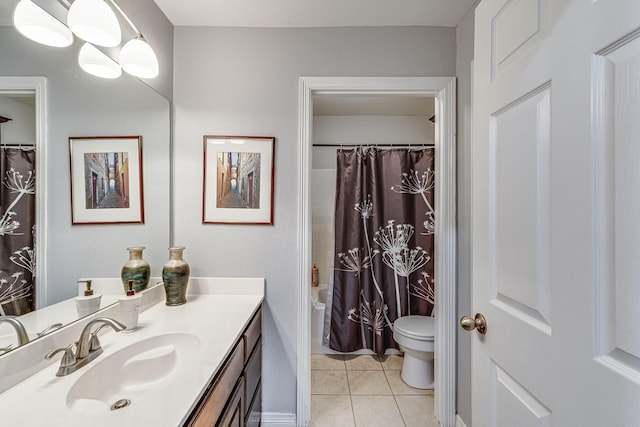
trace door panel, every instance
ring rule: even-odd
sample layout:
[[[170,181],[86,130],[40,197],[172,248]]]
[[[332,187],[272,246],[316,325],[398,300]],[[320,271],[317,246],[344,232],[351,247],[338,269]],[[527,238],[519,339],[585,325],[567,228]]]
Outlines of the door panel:
[[[521,385],[511,376],[493,363],[491,368],[493,377],[494,395],[493,410],[496,416],[495,425],[501,427],[551,427],[551,412],[541,402]]]
[[[489,163],[489,229],[493,232],[489,237],[489,286],[493,288],[490,295],[492,302],[512,315],[539,328],[546,333],[551,334],[550,317],[550,292],[549,288],[550,246],[549,232],[550,202],[549,173],[550,167],[549,144],[550,128],[550,85],[545,85],[493,113],[490,118]],[[513,241],[518,243],[518,250],[513,250]]]
[[[640,330],[636,327],[640,322],[640,311],[637,306],[640,296],[638,255],[640,251],[640,228],[637,223],[640,216],[640,169],[637,164],[640,159],[640,103],[636,100],[640,84],[640,32],[636,32],[617,41],[594,56],[594,105],[598,106],[594,119],[594,129],[599,131],[596,135],[596,167],[600,172],[596,186],[598,239],[602,243],[596,248],[598,272],[596,289],[600,304],[597,306],[598,342],[596,353],[604,364],[635,381],[640,381]]]
[[[511,0],[504,3],[503,7],[498,10],[491,19],[492,69],[492,78],[497,75],[513,61],[524,55],[529,46],[535,45],[539,38],[545,37],[545,16],[546,0]]]
[[[485,314],[488,333],[472,337],[473,426],[496,426],[623,427],[640,425],[640,320],[640,261],[640,13],[640,0],[483,0],[476,9],[473,110],[472,197],[473,311]]]

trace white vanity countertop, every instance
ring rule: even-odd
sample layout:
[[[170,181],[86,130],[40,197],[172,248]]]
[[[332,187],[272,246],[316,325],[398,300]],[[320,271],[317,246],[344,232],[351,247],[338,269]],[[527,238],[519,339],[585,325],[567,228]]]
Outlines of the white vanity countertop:
[[[263,300],[263,285],[253,286],[251,291],[239,290],[234,294],[233,287],[221,286],[202,280],[194,280],[193,290],[200,294],[189,295],[187,304],[168,308],[162,300],[140,314],[138,329],[130,333],[125,332],[117,333],[110,331],[100,337],[104,353],[86,366],[67,376],[57,378],[58,360],[61,355],[56,356],[56,363],[48,366],[0,395],[0,415],[3,425],[37,426],[54,425],[77,426],[178,426],[189,412],[211,378],[218,369]],[[199,349],[178,362],[181,367],[183,363],[188,367],[164,378],[136,397],[128,407],[114,411],[101,407],[73,411],[67,403],[67,395],[76,381],[106,358],[123,348],[148,338],[172,332],[178,332],[192,334],[199,339]],[[122,373],[112,372],[115,377]],[[99,389],[102,384],[94,384]]]

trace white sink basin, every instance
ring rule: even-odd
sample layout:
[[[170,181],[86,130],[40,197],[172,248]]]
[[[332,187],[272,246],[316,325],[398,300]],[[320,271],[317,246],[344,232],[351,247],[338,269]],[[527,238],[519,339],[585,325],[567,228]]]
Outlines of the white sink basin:
[[[109,355],[107,350],[95,361],[84,369],[88,368],[77,380],[68,391],[66,402],[68,407],[74,412],[93,413],[104,413],[112,410],[112,405],[126,398],[133,405],[154,396],[149,391],[166,389],[181,372],[190,366],[189,362],[200,348],[200,340],[194,335],[176,332],[153,336],[125,347]]]

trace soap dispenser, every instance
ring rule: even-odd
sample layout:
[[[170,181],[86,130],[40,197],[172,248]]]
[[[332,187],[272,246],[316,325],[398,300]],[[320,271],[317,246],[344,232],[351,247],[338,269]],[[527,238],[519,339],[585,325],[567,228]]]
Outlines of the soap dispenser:
[[[79,318],[86,316],[95,312],[100,308],[102,294],[94,294],[94,290],[91,287],[93,282],[89,279],[86,280],[79,280],[78,283],[84,283],[86,287],[83,293],[85,295],[74,297],[75,301],[77,312]]]
[[[128,280],[128,288],[125,296],[119,296],[118,299],[122,322],[127,326],[126,330],[131,331],[137,328],[138,324],[139,307],[140,307],[142,300],[142,295],[135,293],[133,280]]]

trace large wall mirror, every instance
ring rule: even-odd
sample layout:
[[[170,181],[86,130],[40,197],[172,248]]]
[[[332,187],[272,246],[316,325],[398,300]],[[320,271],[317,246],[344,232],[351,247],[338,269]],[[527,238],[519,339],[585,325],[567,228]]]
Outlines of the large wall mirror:
[[[31,298],[35,299],[36,312],[51,306],[56,306],[78,295],[78,279],[85,277],[102,278],[119,277],[121,268],[128,258],[127,246],[146,246],[143,256],[150,263],[153,277],[158,277],[167,258],[170,235],[170,102],[137,78],[124,74],[116,80],[101,79],[85,73],[76,63],[81,43],[77,40],[68,48],[53,48],[40,45],[20,35],[13,27],[11,19],[17,0],[0,0],[0,116],[13,119],[0,125],[0,145],[23,145],[23,151],[41,135],[38,170],[44,171],[36,187],[38,203],[35,228],[35,245],[42,255],[35,258],[38,274]],[[144,223],[72,225],[69,138],[89,136],[142,136],[142,171]],[[2,87],[2,82],[20,81],[20,77],[43,77],[45,105],[40,103],[33,88]],[[50,324],[71,322],[79,318],[72,304],[67,312],[59,310],[56,318],[47,315],[47,320],[28,332],[32,339]],[[2,341],[13,339],[16,335],[9,322],[0,322],[0,348],[18,345]],[[0,296],[11,292],[5,285],[11,282],[13,272],[2,270],[0,274]],[[1,240],[4,236],[0,235],[0,257],[10,256]],[[1,216],[7,208],[5,200],[0,200]]]

